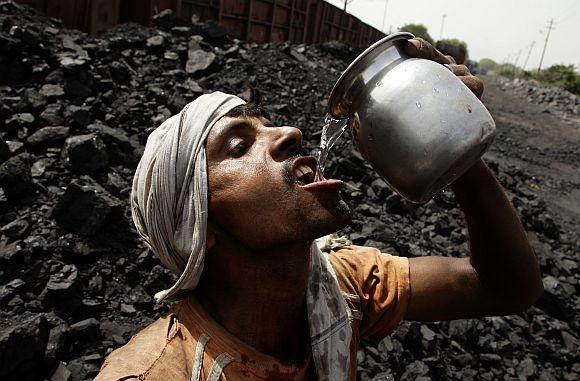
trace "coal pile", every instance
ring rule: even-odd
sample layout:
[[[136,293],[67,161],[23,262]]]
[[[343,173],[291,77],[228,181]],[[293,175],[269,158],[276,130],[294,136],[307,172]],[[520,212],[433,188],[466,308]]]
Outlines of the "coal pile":
[[[554,113],[573,123],[580,124],[580,101],[576,95],[559,87],[551,85],[543,84],[535,80],[526,80],[521,78],[517,78],[512,80],[505,79],[503,83],[506,88],[514,89],[524,95],[529,102],[541,106],[544,113]]]
[[[157,318],[167,308],[154,306],[151,294],[171,285],[175,279],[140,241],[132,225],[128,201],[133,173],[149,133],[169,116],[203,93],[219,90],[248,97],[247,84],[261,87],[275,123],[302,127],[307,148],[317,147],[331,86],[357,53],[338,43],[310,46],[290,44],[253,44],[230,40],[219,25],[209,23],[190,25],[165,12],[156,18],[156,29],[126,23],[98,39],[63,28],[59,21],[43,17],[28,8],[0,2],[0,280],[0,380],[85,380],[94,377],[108,352],[126,343],[134,333]],[[534,179],[518,168],[492,161],[491,166],[517,206],[542,266],[546,293],[536,305],[523,315],[427,324],[405,323],[379,344],[365,343],[359,353],[359,379],[438,379],[479,380],[506,379],[573,380],[579,378],[578,345],[579,306],[578,301],[577,242],[574,233],[566,230],[534,191]],[[342,232],[357,244],[373,246],[390,253],[413,257],[428,255],[463,256],[468,247],[461,212],[448,190],[423,206],[411,204],[392,192],[364,162],[347,139],[340,140],[326,172],[347,181],[344,196],[355,211],[353,225]]]

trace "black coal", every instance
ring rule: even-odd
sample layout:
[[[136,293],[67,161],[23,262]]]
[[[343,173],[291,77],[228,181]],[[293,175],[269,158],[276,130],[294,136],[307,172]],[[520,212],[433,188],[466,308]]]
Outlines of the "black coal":
[[[203,93],[219,90],[247,97],[247,84],[261,87],[275,123],[296,125],[304,130],[307,149],[317,146],[331,86],[357,53],[337,42],[314,46],[287,44],[256,44],[229,40],[217,24],[188,25],[166,13],[157,18],[158,28],[148,28],[132,24],[121,25],[98,40],[64,28],[59,21],[40,16],[28,8],[5,2],[0,7],[0,379],[37,380],[86,380],[95,376],[105,356],[167,309],[155,306],[150,295],[171,285],[175,279],[140,241],[131,223],[128,199],[132,176],[149,133],[164,120]],[[491,161],[491,165],[521,214],[543,269],[546,294],[529,312],[515,316],[425,324],[404,322],[392,335],[378,344],[364,343],[358,355],[359,379],[438,379],[477,380],[512,379],[571,380],[580,378],[578,355],[578,278],[575,234],[563,228],[529,184],[535,180],[518,167]],[[356,244],[373,246],[390,253],[412,257],[428,255],[463,256],[468,249],[462,215],[449,190],[423,205],[410,204],[392,192],[344,138],[332,152],[326,175],[346,180],[345,197],[356,211],[352,226],[342,231]]]

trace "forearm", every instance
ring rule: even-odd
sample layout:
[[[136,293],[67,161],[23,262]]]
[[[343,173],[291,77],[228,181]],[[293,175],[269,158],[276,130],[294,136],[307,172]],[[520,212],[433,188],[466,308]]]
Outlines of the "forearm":
[[[530,246],[525,232],[516,212],[496,178],[486,165],[481,160],[453,184],[452,188],[465,215],[469,233],[470,251],[470,261],[477,274],[482,285],[493,297],[509,300],[527,306],[537,299],[543,290],[539,267],[533,251]]]

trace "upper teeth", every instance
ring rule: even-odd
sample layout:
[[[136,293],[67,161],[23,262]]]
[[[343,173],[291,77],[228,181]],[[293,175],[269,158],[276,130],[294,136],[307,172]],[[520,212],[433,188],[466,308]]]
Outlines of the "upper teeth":
[[[309,166],[305,165],[300,165],[295,169],[295,173],[298,178],[299,178],[309,173],[311,173],[313,172],[311,168]]]

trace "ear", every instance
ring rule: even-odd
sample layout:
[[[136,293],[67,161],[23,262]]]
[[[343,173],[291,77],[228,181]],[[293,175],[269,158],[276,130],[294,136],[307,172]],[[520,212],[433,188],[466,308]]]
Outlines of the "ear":
[[[217,236],[214,230],[213,226],[211,222],[208,222],[208,225],[206,235],[206,250],[208,250],[212,248],[217,242]]]

